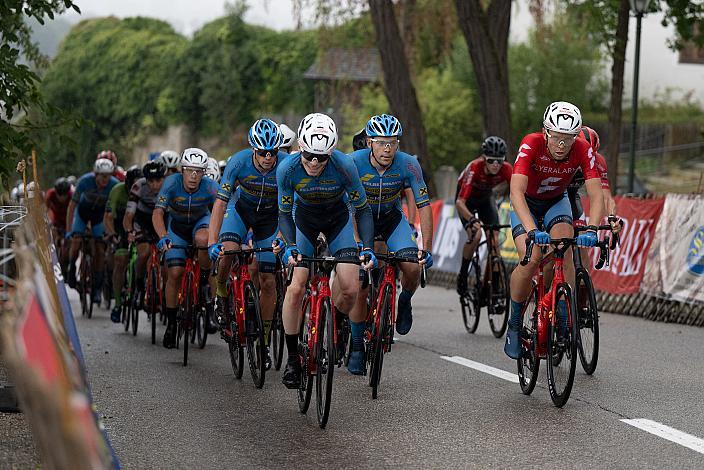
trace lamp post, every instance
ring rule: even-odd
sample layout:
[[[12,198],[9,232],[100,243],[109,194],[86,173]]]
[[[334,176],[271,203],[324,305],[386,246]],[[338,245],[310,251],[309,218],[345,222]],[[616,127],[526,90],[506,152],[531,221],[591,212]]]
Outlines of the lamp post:
[[[640,55],[640,48],[641,26],[642,18],[647,10],[651,0],[630,0],[631,8],[635,14],[636,18],[636,37],[635,50],[634,71],[632,101],[632,122],[630,148],[629,173],[628,176],[628,193],[634,193],[635,159],[636,134],[637,124],[638,102],[639,67]]]

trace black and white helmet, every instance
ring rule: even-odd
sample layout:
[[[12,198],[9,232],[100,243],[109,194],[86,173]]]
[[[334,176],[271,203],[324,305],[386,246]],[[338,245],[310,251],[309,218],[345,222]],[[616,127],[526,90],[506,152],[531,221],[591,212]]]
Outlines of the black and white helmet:
[[[181,158],[181,167],[197,168],[204,170],[207,169],[209,158],[207,154],[204,150],[197,148],[189,148],[185,149]]]
[[[566,134],[571,134],[575,135],[579,133],[582,127],[582,119],[580,110],[574,105],[570,103],[562,101],[558,101],[550,104],[545,111],[543,121],[543,127],[549,131],[553,131]]]
[[[209,158],[207,167],[205,172],[205,176],[212,179],[219,183],[221,174],[219,166],[218,161],[213,158]]]
[[[283,124],[279,124],[279,129],[283,137],[282,142],[280,147],[290,148],[293,146],[297,136],[295,132],[285,124],[281,123]]]
[[[104,158],[100,158],[95,161],[94,165],[93,170],[95,174],[108,174],[112,175],[114,171],[114,165],[111,160]]]
[[[330,117],[321,113],[313,113],[306,116],[301,122],[298,129],[298,142],[301,150],[313,154],[320,154],[331,155],[337,144],[338,140],[336,125]]]
[[[176,152],[172,150],[165,150],[159,155],[158,160],[162,162],[167,169],[177,168],[180,164],[181,156]]]

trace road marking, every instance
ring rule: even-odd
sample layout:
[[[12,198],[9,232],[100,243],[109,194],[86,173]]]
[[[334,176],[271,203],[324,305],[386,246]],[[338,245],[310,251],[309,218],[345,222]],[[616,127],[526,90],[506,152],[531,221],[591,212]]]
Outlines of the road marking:
[[[474,369],[494,376],[508,381],[513,383],[517,383],[519,382],[517,374],[510,373],[501,369],[496,368],[477,362],[458,356],[440,356],[442,359]]]
[[[621,419],[620,421],[662,438],[688,448],[704,455],[704,440],[697,437],[652,420],[644,419]]]

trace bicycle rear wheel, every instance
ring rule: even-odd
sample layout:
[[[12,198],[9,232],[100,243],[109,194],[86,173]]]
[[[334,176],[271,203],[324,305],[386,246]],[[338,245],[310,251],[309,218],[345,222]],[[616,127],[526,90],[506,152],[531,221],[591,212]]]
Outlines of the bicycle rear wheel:
[[[300,413],[306,413],[309,407],[312,395],[313,381],[313,376],[309,371],[310,352],[308,345],[310,330],[310,325],[309,321],[312,307],[312,302],[307,292],[303,302],[303,308],[302,323],[299,332],[299,338],[298,347],[302,370],[299,386],[297,393],[297,397]]]
[[[460,302],[464,326],[468,333],[473,334],[476,330],[479,322],[480,306],[479,302],[481,293],[480,288],[479,268],[475,257],[470,264],[467,276],[467,293],[460,296]]]
[[[391,286],[387,285],[384,290],[381,306],[378,310],[379,318],[378,328],[373,333],[371,346],[373,357],[371,364],[369,383],[372,388],[372,398],[376,399],[378,395],[378,387],[381,377],[385,348],[385,343],[389,333],[388,328],[391,321],[391,312],[393,299],[391,293]]]
[[[540,365],[540,359],[537,352],[537,329],[539,311],[538,310],[538,293],[534,284],[524,307],[523,316],[523,321],[520,338],[521,344],[521,356],[517,361],[519,383],[523,394],[530,395],[534,389],[536,384]]]
[[[236,379],[241,379],[243,374],[244,358],[244,351],[243,346],[240,341],[239,330],[236,319],[237,305],[232,290],[229,290],[229,310],[228,317],[230,320],[230,331],[231,335],[228,342],[228,348],[232,369]]]
[[[105,271],[103,276],[102,293],[102,297],[104,301],[105,309],[109,311],[111,306],[113,285],[112,284],[112,272],[108,271],[106,263]]]
[[[564,328],[557,313],[548,326],[547,362],[548,368],[547,375],[549,392],[554,405],[561,408],[568,400],[573,384],[577,355],[577,339],[578,333],[577,322],[574,314],[570,287],[562,283],[557,289],[555,296],[555,305],[559,310],[559,301],[564,302],[567,310],[567,324]]]
[[[285,337],[282,318],[282,314],[284,294],[284,288],[283,273],[277,272],[275,277],[276,283],[277,300],[271,326],[269,343],[272,349],[273,363],[275,370],[280,370],[283,358]]]
[[[79,265],[79,271],[78,288],[80,301],[81,303],[82,315],[90,318],[89,313],[89,309],[92,302],[90,294],[92,278],[91,280],[90,264],[86,260],[85,251],[81,255],[81,261]]]
[[[593,374],[597,366],[599,350],[599,324],[597,303],[592,283],[588,271],[580,269],[576,275],[576,308],[578,323],[578,350],[581,364],[586,374]]]
[[[136,291],[136,279],[134,283],[135,290],[131,291],[133,292],[132,298],[130,304],[132,320],[132,330],[133,336],[136,336],[138,330],[139,314],[139,297]]]
[[[156,268],[152,267],[149,274],[146,294],[147,298],[147,306],[151,324],[151,341],[154,345],[156,341],[156,326],[157,320],[156,318],[157,310],[159,310],[160,300],[158,294],[158,277]]]
[[[316,399],[318,423],[321,429],[324,429],[328,420],[332,393],[335,364],[334,320],[329,297],[325,297],[322,302],[318,318],[318,340],[316,346]]]
[[[493,334],[496,338],[501,338],[506,330],[509,313],[510,303],[509,281],[504,263],[501,257],[495,256],[492,260],[489,273],[491,277],[491,282],[488,289],[488,314],[490,326]]]
[[[248,281],[244,287],[245,317],[247,354],[250,371],[256,388],[262,388],[265,380],[266,365],[265,354],[264,329],[257,292],[252,282]]]

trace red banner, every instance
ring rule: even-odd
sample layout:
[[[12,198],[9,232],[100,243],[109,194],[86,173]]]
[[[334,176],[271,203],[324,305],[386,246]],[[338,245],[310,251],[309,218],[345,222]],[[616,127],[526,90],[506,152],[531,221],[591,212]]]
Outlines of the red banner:
[[[624,227],[620,235],[621,243],[611,254],[610,265],[600,270],[592,269],[591,274],[595,288],[604,291],[614,294],[630,294],[639,292],[647,261],[649,249],[654,237],[657,224],[663,209],[664,199],[635,199],[616,196],[616,214],[624,220]],[[588,210],[588,202],[585,201],[585,214]]]

